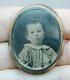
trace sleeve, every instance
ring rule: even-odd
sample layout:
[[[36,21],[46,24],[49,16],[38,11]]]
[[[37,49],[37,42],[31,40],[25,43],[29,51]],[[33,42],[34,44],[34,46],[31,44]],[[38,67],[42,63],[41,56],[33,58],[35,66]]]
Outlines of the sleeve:
[[[24,64],[28,65],[29,64],[31,60],[30,61],[30,56],[28,52],[28,48],[25,46],[21,52],[20,51],[18,58],[19,56],[19,61],[23,63]]]
[[[49,48],[48,51],[48,56],[51,61],[53,61],[57,58],[57,54],[55,52],[52,48]]]

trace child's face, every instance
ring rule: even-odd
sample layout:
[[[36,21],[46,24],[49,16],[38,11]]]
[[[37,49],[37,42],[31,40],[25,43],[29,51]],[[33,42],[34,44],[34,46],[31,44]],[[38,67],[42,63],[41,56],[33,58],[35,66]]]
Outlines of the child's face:
[[[33,44],[38,45],[42,44],[42,42],[44,38],[44,31],[42,25],[39,23],[34,23],[36,24],[31,24],[27,25],[27,39]]]

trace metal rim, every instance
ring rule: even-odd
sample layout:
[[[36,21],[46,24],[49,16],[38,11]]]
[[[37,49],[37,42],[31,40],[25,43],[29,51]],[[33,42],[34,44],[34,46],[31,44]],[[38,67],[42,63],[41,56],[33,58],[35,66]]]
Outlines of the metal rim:
[[[63,45],[64,33],[63,24],[61,19],[57,13],[58,12],[56,12],[52,9],[45,5],[39,4],[35,4],[31,5],[21,9],[17,14],[12,22],[9,36],[9,50],[12,55],[11,55],[15,62],[19,67],[25,71],[29,72],[30,73],[41,73],[47,71],[48,71],[53,68],[56,63],[61,55],[63,50],[62,51]],[[15,54],[14,50],[12,50],[11,41],[12,32],[14,27],[13,26],[15,22],[16,18],[17,20],[18,15],[20,15],[23,11],[33,8],[34,7],[38,7],[42,8],[46,10],[48,9],[51,13],[55,15],[56,20],[57,20],[60,27],[61,33],[61,45],[58,57],[57,56],[56,62],[54,61],[55,62],[48,67],[48,68],[41,70],[36,70],[38,71],[34,70],[30,70],[24,67],[23,69],[23,67],[20,63],[16,61],[14,54]]]

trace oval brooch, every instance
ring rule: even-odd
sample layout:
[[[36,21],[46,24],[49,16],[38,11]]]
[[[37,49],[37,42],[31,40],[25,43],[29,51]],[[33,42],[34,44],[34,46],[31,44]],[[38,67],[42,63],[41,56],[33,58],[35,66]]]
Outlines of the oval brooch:
[[[60,18],[56,12],[47,6],[41,5],[33,5],[22,9],[22,10],[19,11],[13,23],[11,31],[10,39],[10,43],[9,43],[12,56],[18,67],[22,68],[21,69],[30,73],[41,73],[47,71],[53,67],[56,63],[60,56],[62,52],[63,38],[63,25],[61,20],[60,19]]]

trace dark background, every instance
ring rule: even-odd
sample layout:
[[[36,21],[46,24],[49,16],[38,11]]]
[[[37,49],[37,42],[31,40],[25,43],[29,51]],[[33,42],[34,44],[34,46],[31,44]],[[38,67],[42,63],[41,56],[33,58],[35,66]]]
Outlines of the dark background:
[[[28,42],[25,36],[25,28],[27,27],[25,27],[28,22],[31,22],[32,19],[36,19],[40,20],[43,24],[44,29],[46,34],[45,38],[43,42],[44,44],[49,46],[53,48],[58,55],[58,51],[60,50],[61,38],[61,32],[60,34],[61,31],[58,23],[56,19],[53,14],[52,14],[48,11],[46,11],[42,9],[36,8],[38,9],[34,9],[27,11],[26,10],[23,14],[23,11],[16,19],[13,25],[12,34],[11,38],[12,36],[12,41],[11,39],[12,43],[13,44],[11,44],[17,55],[18,55],[18,54],[22,49],[24,46],[24,44],[28,43]]]

